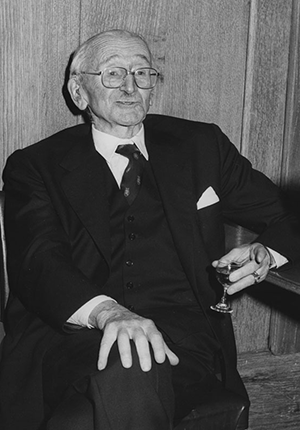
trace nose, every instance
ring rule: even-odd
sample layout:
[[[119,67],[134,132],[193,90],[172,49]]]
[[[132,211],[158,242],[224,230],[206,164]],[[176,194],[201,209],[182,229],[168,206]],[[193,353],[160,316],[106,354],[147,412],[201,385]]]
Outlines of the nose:
[[[133,74],[127,74],[127,75],[124,79],[122,84],[119,88],[129,94],[134,93],[137,87],[135,83],[134,76]]]

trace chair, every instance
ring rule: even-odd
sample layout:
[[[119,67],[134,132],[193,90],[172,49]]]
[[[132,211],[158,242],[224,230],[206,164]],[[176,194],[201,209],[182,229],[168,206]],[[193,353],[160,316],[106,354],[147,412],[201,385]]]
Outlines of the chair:
[[[238,395],[222,388],[218,391],[213,393],[206,401],[197,407],[175,427],[175,430],[244,430],[248,428],[248,420],[249,406],[246,400]]]
[[[249,407],[248,403],[245,399],[238,395],[221,388],[218,392],[214,392],[205,402],[194,409],[187,417],[183,419],[181,423],[176,426],[175,430],[244,430],[248,428],[248,413]],[[6,247],[4,229],[4,202],[5,198],[4,191],[0,191],[0,227],[1,231],[0,262],[0,321],[4,321],[4,311],[8,300],[9,288],[6,266]]]
[[[4,191],[0,191],[0,234],[1,238],[0,255],[0,321],[3,322],[4,318],[4,313],[5,307],[7,303],[9,291],[8,279],[6,267],[6,247],[4,229]]]

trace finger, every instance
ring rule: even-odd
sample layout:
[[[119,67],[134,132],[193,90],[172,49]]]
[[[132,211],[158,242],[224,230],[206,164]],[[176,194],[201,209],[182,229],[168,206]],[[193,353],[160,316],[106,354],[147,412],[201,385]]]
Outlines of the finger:
[[[149,335],[149,341],[151,344],[154,353],[155,361],[158,363],[162,363],[165,361],[166,355],[166,345],[160,332],[156,330],[154,332]]]
[[[171,365],[174,366],[175,366],[179,363],[179,359],[173,351],[172,352],[166,344],[165,347],[165,352],[169,360]]]
[[[257,263],[257,264],[261,264],[265,259],[269,257],[268,253],[264,246],[263,245],[260,245],[253,247],[253,251],[252,251],[254,255],[253,258]]]
[[[150,352],[149,343],[145,335],[140,335],[134,339],[135,341],[136,347],[141,369],[145,372],[150,371],[152,364],[151,356]]]
[[[250,274],[236,282],[227,289],[227,294],[230,295],[234,294],[254,284],[252,274]]]
[[[223,256],[218,260],[214,260],[212,263],[213,267],[222,266],[226,265],[232,262],[239,262],[243,263],[247,261],[249,258],[249,245],[244,245],[233,249]]]
[[[130,339],[128,334],[126,330],[121,330],[118,334],[117,341],[121,362],[124,368],[130,368],[132,365],[132,354],[131,350]]]
[[[256,284],[262,281],[266,278],[268,271],[269,270],[263,270],[259,269],[261,270],[252,270],[252,272],[246,276],[236,282],[227,289],[227,293],[230,295],[234,294],[254,284]]]
[[[212,266],[216,268],[217,266],[221,265],[221,266],[229,264],[230,262],[234,260],[235,256],[235,249],[232,249],[231,251],[223,256],[219,259],[212,262]]]
[[[244,278],[248,276],[254,272],[258,267],[257,263],[254,261],[248,260],[248,262],[240,268],[231,273],[229,277],[230,282],[235,283]]]
[[[260,266],[259,267],[258,269],[254,270],[252,274],[253,278],[253,283],[255,284],[260,282],[266,279],[267,276],[269,271],[269,264],[266,262]]]
[[[178,357],[172,352],[166,344],[160,332],[157,331],[157,333],[155,333],[151,336],[150,337],[150,342],[152,346],[154,352],[154,356],[157,363],[163,363],[165,360],[166,356],[167,356],[169,360],[171,365],[176,365],[180,362],[179,361]]]
[[[224,256],[220,259],[219,260],[215,260],[211,263],[214,268],[216,268],[218,266],[224,266],[228,264],[232,261],[232,259],[227,257],[227,255]]]
[[[116,339],[116,335],[114,335],[111,331],[107,330],[108,331],[104,331],[103,337],[101,342],[100,345],[100,349],[99,353],[97,367],[98,365],[98,370],[102,370],[106,367],[110,351]]]

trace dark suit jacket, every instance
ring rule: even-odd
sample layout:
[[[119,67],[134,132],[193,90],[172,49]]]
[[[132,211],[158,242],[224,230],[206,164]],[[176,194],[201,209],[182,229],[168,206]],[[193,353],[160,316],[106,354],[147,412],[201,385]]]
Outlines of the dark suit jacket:
[[[41,366],[43,354],[60,337],[66,335],[65,322],[82,304],[101,292],[101,287],[109,276],[110,256],[109,213],[103,169],[106,161],[95,151],[89,125],[79,125],[61,132],[25,149],[17,151],[9,158],[4,173],[6,197],[6,228],[10,284],[12,293],[7,309],[6,336],[0,380],[1,392],[5,394],[1,400],[3,409],[23,419],[32,416],[32,428],[43,416],[41,398]],[[212,325],[224,347],[224,356],[227,369],[227,385],[230,389],[246,394],[236,370],[236,353],[230,317],[217,315],[208,309],[216,300],[211,273],[211,261],[224,255],[224,217],[260,232],[259,241],[293,260],[299,255],[300,245],[299,233],[295,224],[278,199],[278,189],[262,174],[252,169],[250,163],[240,155],[236,149],[216,126],[150,114],[145,121],[146,145],[176,248],[187,276],[202,306],[207,312]],[[220,201],[198,210],[197,203],[200,197],[209,187],[213,188]]]

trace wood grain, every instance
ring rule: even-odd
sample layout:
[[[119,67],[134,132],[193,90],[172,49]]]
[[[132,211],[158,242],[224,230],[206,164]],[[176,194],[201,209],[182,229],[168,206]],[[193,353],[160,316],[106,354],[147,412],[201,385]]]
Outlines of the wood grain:
[[[268,342],[270,326],[271,309],[268,303],[263,301],[258,297],[253,296],[248,293],[244,292],[236,295],[232,301],[233,314],[232,319],[236,340],[238,353],[241,353],[249,351],[268,351]],[[253,290],[253,286],[248,289]]]
[[[81,3],[77,0],[72,1],[72,8],[70,2],[62,2],[58,0],[8,0],[3,2],[0,11],[1,45],[2,46],[0,75],[1,95],[1,107],[2,117],[0,133],[2,147],[1,172],[5,160],[10,153],[16,149],[30,144],[67,126],[75,123],[74,118],[66,106],[62,93],[65,69],[67,65],[70,53],[78,41],[79,7]]]
[[[290,35],[291,31],[292,1],[278,0],[270,2],[266,0],[251,0],[247,55],[245,90],[245,101],[243,113],[243,124],[241,152],[253,162],[254,167],[263,172],[278,184],[280,181],[285,121],[286,84],[288,75]],[[265,299],[263,292],[255,296],[246,293],[236,306],[236,315],[233,320],[237,331],[237,345],[240,352],[254,349],[259,350],[266,346],[265,337],[270,329],[271,307]]]
[[[299,390],[300,382],[300,354],[287,355],[281,356],[274,356],[269,353],[249,353],[240,355],[238,362],[238,367],[247,389],[251,401],[250,412],[250,423],[249,430],[298,430],[300,427],[300,394]]]
[[[281,185],[287,190],[292,193],[295,205],[299,210],[300,194],[300,109],[300,2],[296,0],[293,1],[291,34],[289,56],[289,66],[287,86],[286,112],[285,121],[285,129],[283,145],[283,155],[282,170]]]
[[[125,28],[142,34],[147,40],[154,55],[155,62],[164,77],[163,83],[157,87],[152,112],[162,113],[201,121],[216,122],[224,129],[238,147],[240,142],[245,68],[249,9],[248,1],[232,0],[223,3],[217,0],[205,1],[156,0],[150,1],[139,0],[129,1],[100,2],[96,0],[82,0],[82,23],[81,38],[86,38],[99,31],[111,28]]]
[[[280,0],[252,0],[249,33],[248,55],[246,73],[245,104],[243,122],[242,153],[251,160],[256,168],[262,171],[276,182],[280,182],[283,137],[284,133],[285,117],[286,89],[288,73],[292,7],[292,1]]]
[[[300,137],[300,73],[299,69],[300,63],[300,1],[293,1],[290,44],[289,49],[289,63],[287,87],[286,106],[285,122],[283,146],[282,169],[282,174],[280,180],[281,185],[288,193],[292,199],[291,206],[295,208],[299,212],[300,194],[300,147],[299,143]],[[275,354],[283,354],[296,352],[300,352],[300,320],[299,313],[300,299],[290,294],[282,295],[280,306],[275,306],[272,315],[270,329],[270,349]]]
[[[297,352],[300,352],[300,315],[299,311],[300,305],[300,297],[294,293],[289,291],[285,291],[272,286],[270,289],[270,297],[273,308],[270,329],[269,347],[273,354],[285,354]]]

